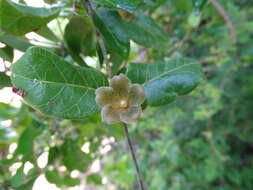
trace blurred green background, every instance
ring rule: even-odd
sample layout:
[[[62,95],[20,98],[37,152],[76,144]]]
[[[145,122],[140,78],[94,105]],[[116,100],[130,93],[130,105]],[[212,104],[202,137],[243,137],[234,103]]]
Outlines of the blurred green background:
[[[175,102],[169,105],[157,108],[147,107],[138,124],[134,124],[129,127],[145,183],[149,190],[253,190],[253,184],[253,18],[253,0],[220,0],[219,2],[235,25],[236,33],[236,44],[231,38],[231,32],[227,24],[217,10],[211,3],[205,2],[203,7],[193,5],[192,1],[184,0],[147,0],[148,6],[142,8],[158,23],[164,28],[169,38],[169,48],[161,50],[153,49],[146,50],[143,61],[149,62],[160,59],[165,56],[171,57],[184,56],[195,58],[203,67],[205,74],[205,79],[190,95],[180,98]],[[0,189],[30,190],[42,174],[50,183],[57,184],[46,189],[54,190],[56,186],[61,189],[69,189],[106,190],[119,190],[138,189],[134,167],[128,149],[121,125],[110,126],[105,124],[101,124],[99,115],[80,121],[50,119],[39,114],[25,104],[18,107],[5,103],[0,103]],[[138,56],[139,50],[137,45],[133,43],[130,59],[134,60]],[[66,24],[66,18],[63,16],[58,18],[63,29]],[[0,97],[7,96],[3,92],[11,90],[6,88],[0,91]],[[28,165],[33,168],[28,170]]]

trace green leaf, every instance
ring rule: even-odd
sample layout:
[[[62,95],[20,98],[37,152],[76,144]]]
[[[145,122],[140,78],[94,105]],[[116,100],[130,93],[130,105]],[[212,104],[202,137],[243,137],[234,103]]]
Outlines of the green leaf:
[[[92,24],[90,20],[86,18],[85,19],[77,18],[72,18],[65,28],[64,38],[68,47],[69,48],[73,51],[77,53],[77,54],[82,53],[85,55],[93,55],[95,54],[96,46],[94,32],[92,26]]]
[[[81,119],[85,117],[99,112],[100,108],[96,105],[95,98],[95,89],[101,86],[107,86],[108,84],[107,80],[103,74],[95,69],[76,66],[65,61],[50,51],[37,47],[31,47],[12,67],[12,74],[11,79],[14,86],[25,91],[27,95],[23,98],[29,105],[47,115],[54,116],[59,118],[74,119]]]
[[[55,184],[59,187],[68,186],[75,186],[80,184],[80,179],[76,178],[73,178],[68,175],[70,174],[65,175],[67,174],[60,173],[56,170],[46,170],[45,174],[46,178],[48,181],[49,182]]]
[[[18,146],[15,152],[15,156],[16,155],[22,154],[23,156],[23,161],[31,161],[32,159],[31,157],[33,153],[33,142],[36,136],[38,136],[40,131],[35,127],[33,126],[29,126],[31,127],[26,128],[22,134],[21,135],[18,141]]]
[[[37,29],[36,33],[45,38],[52,41],[59,41],[59,39],[57,37],[49,27],[45,25],[46,26],[42,26],[38,31]]]
[[[102,5],[103,6],[113,7],[123,9],[127,11],[132,12],[136,10],[140,5],[144,3],[144,0],[91,0],[98,4]]]
[[[0,42],[2,42],[11,47],[18,50],[22,51],[26,51],[28,48],[32,46],[32,44],[27,40],[25,40],[21,38],[19,38],[13,35],[0,35]]]
[[[48,161],[48,165],[53,165],[55,161],[57,161],[59,157],[60,157],[62,153],[60,147],[54,146],[56,147],[51,147],[49,151]]]
[[[78,178],[73,178],[67,175],[64,177],[64,184],[67,186],[72,187],[80,184],[80,179]]]
[[[4,46],[6,47],[0,48],[0,57],[1,57],[5,60],[11,62],[12,62],[13,58],[13,48],[9,46]]]
[[[76,169],[84,172],[88,167],[92,160],[91,160],[90,156],[81,151],[81,148],[76,144],[78,143],[72,140],[66,139],[65,142],[62,147],[64,157],[63,158],[64,165],[71,171]]]
[[[114,75],[115,73],[115,76],[118,72],[120,67],[123,62],[124,61],[122,57],[117,54],[113,53],[111,53],[110,56],[110,62],[112,62],[112,71]]]
[[[127,26],[127,31],[129,35],[130,38],[135,42],[146,47],[155,48],[161,51],[164,51],[164,48],[168,47],[168,36],[160,26],[149,16],[145,14],[138,14],[134,20],[126,24]]]
[[[102,35],[103,38],[106,46],[109,51],[116,52],[120,55],[125,59],[127,59],[129,54],[130,45],[130,41],[128,35],[126,31],[126,26],[117,11],[113,11],[109,9],[105,8],[99,8],[95,14],[94,15],[94,22],[96,26]]]
[[[13,107],[8,104],[2,103],[0,103],[0,121],[11,119],[13,119],[17,115],[19,110]]]
[[[194,9],[195,12],[200,13],[200,12],[203,8],[204,6],[207,2],[207,0],[192,0],[192,2]]]
[[[48,182],[55,184],[59,187],[62,187],[64,183],[63,179],[60,177],[58,172],[56,171],[58,170],[46,170],[45,175]]]
[[[200,23],[201,19],[201,15],[200,14],[196,14],[196,12],[193,12],[189,15],[188,20],[188,24],[192,27],[197,27]]]
[[[93,174],[88,176],[87,177],[86,181],[87,179],[87,183],[91,184],[95,184],[99,185],[102,184],[102,177],[99,175],[97,174]]]
[[[57,16],[61,8],[62,7],[43,8],[31,7],[24,4],[15,3],[9,0],[0,0],[0,29],[8,33],[17,35],[21,35],[30,32],[38,30],[38,29],[46,24]]]
[[[5,74],[6,73],[0,72],[0,88],[7,87],[11,87],[12,86],[11,82],[10,77]]]
[[[87,65],[84,61],[80,55],[81,54],[92,56],[95,55],[96,46],[95,39],[95,34],[92,27],[92,24],[89,19],[73,18],[72,18],[65,28],[64,37],[65,43],[70,55],[73,59],[75,61],[80,65],[83,66],[87,66]]]
[[[14,175],[10,181],[11,181],[11,185],[15,188],[16,188],[21,185],[21,182],[22,184],[25,177],[25,175],[23,171],[24,167],[22,165],[17,171],[15,175]]]
[[[23,166],[19,168],[16,173],[11,179],[10,181],[12,186],[15,190],[32,190],[33,185],[35,181],[39,175],[40,174],[38,168],[33,168],[30,170],[29,171],[27,175],[23,172],[24,167]]]
[[[178,59],[173,59],[167,62],[160,62],[151,64],[133,63],[129,63],[127,69],[127,74],[130,79],[135,83],[139,83],[143,84],[147,95],[147,99],[148,103],[152,106],[158,106],[170,103],[175,100],[177,96],[184,95],[190,92],[196,87],[203,77],[201,66],[194,61],[189,59],[181,58],[176,58]]]

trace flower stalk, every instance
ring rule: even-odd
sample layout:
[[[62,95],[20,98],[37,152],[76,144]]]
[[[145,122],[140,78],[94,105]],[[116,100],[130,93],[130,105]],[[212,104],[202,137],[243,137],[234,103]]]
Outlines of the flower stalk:
[[[128,144],[131,154],[135,167],[136,173],[137,173],[138,181],[139,185],[141,190],[145,190],[144,184],[142,178],[140,168],[139,168],[137,159],[135,153],[131,140],[130,136],[129,135],[128,128],[127,124],[123,123],[125,134],[127,138]]]

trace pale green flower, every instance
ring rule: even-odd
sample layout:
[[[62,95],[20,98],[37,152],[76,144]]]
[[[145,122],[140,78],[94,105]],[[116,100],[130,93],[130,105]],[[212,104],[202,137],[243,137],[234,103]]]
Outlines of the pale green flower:
[[[145,99],[145,92],[143,87],[139,84],[131,84],[130,80],[129,80],[125,75],[121,74],[113,77],[109,82],[111,87],[101,87],[96,90],[96,103],[100,106],[102,106],[102,112],[101,110],[102,120],[106,123],[111,124],[119,122],[123,122],[129,124],[137,121],[140,116],[142,111],[141,106]]]

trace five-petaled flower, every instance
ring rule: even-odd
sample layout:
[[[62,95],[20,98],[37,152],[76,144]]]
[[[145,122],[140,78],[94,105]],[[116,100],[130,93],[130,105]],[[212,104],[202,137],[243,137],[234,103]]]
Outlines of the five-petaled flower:
[[[142,111],[141,106],[145,99],[145,92],[143,87],[139,84],[131,84],[130,80],[129,80],[125,75],[121,74],[116,76],[109,80],[110,86],[108,87],[101,87],[96,90],[96,103],[100,106],[102,106],[102,111],[101,113],[103,122],[110,124],[121,122],[127,123],[127,124],[135,122],[139,119]]]

